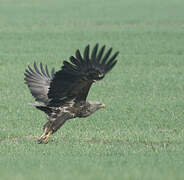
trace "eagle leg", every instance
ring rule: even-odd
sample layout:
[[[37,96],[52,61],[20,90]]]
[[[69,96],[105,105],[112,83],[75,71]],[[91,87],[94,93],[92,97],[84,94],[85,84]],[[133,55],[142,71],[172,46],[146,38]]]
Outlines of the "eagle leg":
[[[48,142],[48,140],[50,136],[52,133],[52,131],[47,132],[46,130],[40,137],[38,140],[38,144],[47,144]]]

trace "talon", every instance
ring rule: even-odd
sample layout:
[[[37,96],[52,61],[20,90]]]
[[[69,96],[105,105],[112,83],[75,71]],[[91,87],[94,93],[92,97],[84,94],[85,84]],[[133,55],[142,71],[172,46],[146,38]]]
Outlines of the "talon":
[[[38,139],[38,144],[47,144],[48,142],[48,140],[50,136],[52,133],[52,131],[50,131],[47,133],[43,132],[45,133],[39,137],[41,138]]]

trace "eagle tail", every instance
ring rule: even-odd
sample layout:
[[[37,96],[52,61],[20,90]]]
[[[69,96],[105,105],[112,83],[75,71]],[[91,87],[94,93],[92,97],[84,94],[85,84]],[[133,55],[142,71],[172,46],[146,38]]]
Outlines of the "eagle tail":
[[[29,103],[31,105],[44,112],[49,116],[51,115],[52,111],[52,109],[51,108],[40,104],[36,102],[31,103],[33,102]]]

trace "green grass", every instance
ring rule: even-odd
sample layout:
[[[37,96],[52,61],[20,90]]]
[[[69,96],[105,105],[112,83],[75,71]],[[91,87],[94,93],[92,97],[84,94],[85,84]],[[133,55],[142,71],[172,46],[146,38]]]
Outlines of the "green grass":
[[[180,0],[138,0],[95,0],[91,1],[81,0],[51,0],[0,0],[0,179],[5,180],[41,179],[48,180],[52,179],[109,180],[115,179],[138,180],[175,180],[184,179],[184,97],[184,12],[184,2]],[[50,142],[46,145],[38,145],[35,138],[42,134],[42,127],[46,120],[46,116],[26,103],[33,100],[24,82],[24,71],[28,63],[32,65],[33,61],[47,63],[50,67],[54,66],[58,71],[62,61],[74,54],[76,48],[83,49],[88,43],[93,45],[98,42],[120,51],[118,65],[108,74],[104,80],[94,85],[91,89],[88,100],[99,100],[107,105],[106,110],[100,110],[88,118],[71,120],[66,123],[63,128],[53,135]]]

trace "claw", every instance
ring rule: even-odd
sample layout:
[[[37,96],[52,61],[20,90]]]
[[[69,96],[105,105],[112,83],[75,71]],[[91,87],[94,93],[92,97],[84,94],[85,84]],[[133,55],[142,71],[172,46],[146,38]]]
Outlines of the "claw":
[[[48,133],[44,132],[43,134],[43,136],[42,134],[38,140],[38,144],[47,144],[48,142],[48,140],[50,136],[52,133],[52,131],[46,132]]]

